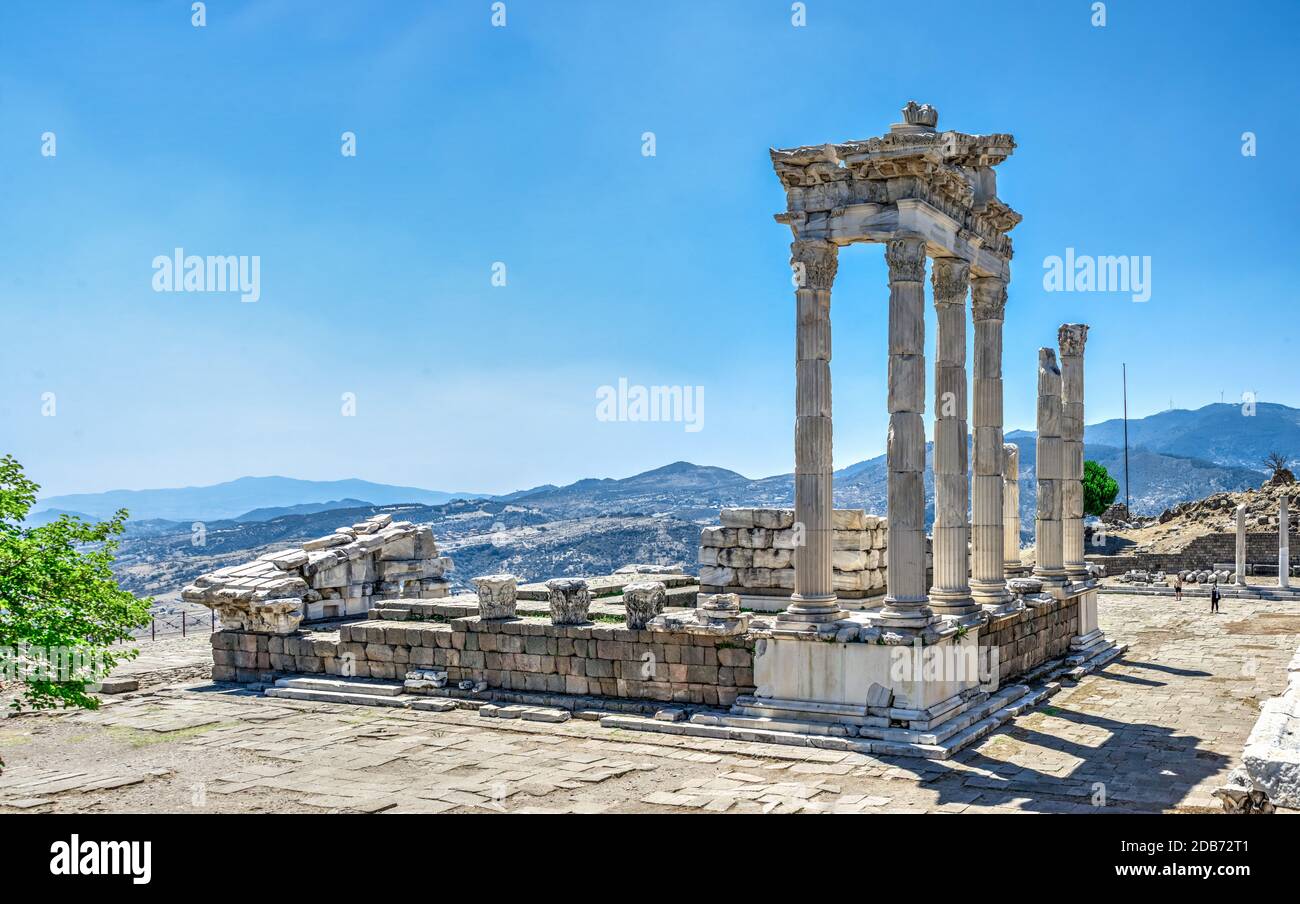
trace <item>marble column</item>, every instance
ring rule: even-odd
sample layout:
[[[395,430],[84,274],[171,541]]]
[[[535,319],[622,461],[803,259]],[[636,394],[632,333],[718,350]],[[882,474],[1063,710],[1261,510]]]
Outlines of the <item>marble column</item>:
[[[1062,394],[1062,523],[1063,563],[1069,582],[1087,581],[1088,577],[1084,548],[1084,499],[1083,488],[1084,466],[1084,351],[1089,327],[1084,324],[1062,324],[1058,332]]]
[[[934,476],[933,583],[929,591],[930,607],[938,615],[965,616],[980,609],[972,598],[969,582],[969,512],[966,341],[966,298],[969,286],[970,264],[956,257],[935,257],[930,267],[937,320],[934,399],[935,405],[933,467]]]
[[[1054,350],[1042,347],[1039,351],[1036,464],[1037,474],[1037,509],[1035,523],[1036,563],[1032,574],[1043,581],[1046,586],[1062,587],[1066,579],[1063,563],[1062,530],[1061,520],[1062,508],[1061,485],[1063,454],[1061,432],[1062,409],[1061,400],[1061,377]]]
[[[1284,589],[1289,588],[1290,571],[1289,552],[1289,501],[1288,496],[1284,494],[1279,500],[1279,587]]]
[[[1239,504],[1236,510],[1235,564],[1235,576],[1234,580],[1237,585],[1246,585],[1246,505]]]
[[[1004,575],[1008,578],[1019,575],[1022,569],[1019,552],[1020,547],[1019,482],[1019,446],[1013,443],[1004,443],[1003,448],[1003,543]]]
[[[793,242],[791,264],[795,274],[797,303],[796,342],[795,510],[796,527],[803,527],[803,542],[794,549],[794,589],[789,607],[778,616],[775,627],[781,630],[816,630],[816,626],[843,618],[833,587],[832,432],[830,296],[837,269],[838,248],[832,242],[816,239],[803,239]]]
[[[925,464],[925,437],[923,419],[925,405],[924,308],[925,240],[918,236],[902,236],[886,243],[890,290],[888,322],[888,406],[890,422],[887,440],[887,507],[889,538],[887,549],[887,594],[878,618],[889,627],[921,629],[933,623],[935,617],[928,605],[926,573],[924,472]]]
[[[973,421],[973,442],[971,588],[975,601],[985,607],[999,607],[1012,601],[1006,582],[1004,557],[1003,464],[1003,388],[1002,367],[1003,323],[1007,294],[1007,280],[997,277],[982,277],[972,281],[972,315],[975,331],[973,373],[974,390]]]

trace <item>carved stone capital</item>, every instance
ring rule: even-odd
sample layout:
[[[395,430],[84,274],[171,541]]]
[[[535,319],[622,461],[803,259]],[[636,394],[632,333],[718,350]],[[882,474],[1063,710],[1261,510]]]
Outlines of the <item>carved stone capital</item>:
[[[1000,277],[981,277],[971,281],[972,301],[972,320],[977,321],[1002,321],[1007,300],[1007,282]]]
[[[931,278],[935,305],[955,304],[964,305],[969,285],[970,263],[963,259],[954,257],[937,257],[932,261]]]
[[[1003,469],[1004,477],[1013,474],[1018,474],[1020,447],[1014,443],[1004,443],[1003,447],[1004,465]]]
[[[1039,362],[1040,384],[1044,376],[1055,376],[1059,381],[1060,371],[1057,362],[1055,350],[1045,347],[1039,349]]]
[[[920,282],[924,280],[926,257],[926,244],[923,238],[914,235],[894,239],[886,243],[886,258],[889,269],[889,280],[891,284],[897,282]]]
[[[837,272],[838,260],[838,247],[832,242],[821,239],[800,239],[791,244],[791,266],[794,271],[797,287],[824,290],[831,289]]]
[[[1062,324],[1058,331],[1058,343],[1062,357],[1068,356],[1075,357],[1083,357],[1089,326],[1085,324]]]

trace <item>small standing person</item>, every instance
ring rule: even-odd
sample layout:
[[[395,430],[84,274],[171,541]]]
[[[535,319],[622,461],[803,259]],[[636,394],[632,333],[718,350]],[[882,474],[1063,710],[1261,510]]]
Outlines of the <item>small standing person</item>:
[[[1219,604],[1221,596],[1217,583],[1211,585],[1211,613],[1219,613]]]
[[[1183,587],[1181,573],[1174,575],[1174,580],[1175,600],[1181,602],[1182,598]]]

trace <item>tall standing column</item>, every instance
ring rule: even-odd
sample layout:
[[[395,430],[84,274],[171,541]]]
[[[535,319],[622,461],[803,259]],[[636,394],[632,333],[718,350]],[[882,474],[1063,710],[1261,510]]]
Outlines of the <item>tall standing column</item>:
[[[778,630],[816,630],[814,626],[843,618],[833,587],[832,432],[830,295],[837,268],[837,246],[827,240],[807,239],[792,243],[792,266],[796,275],[797,314],[796,335],[795,519],[803,529],[803,542],[794,549],[795,584],[789,607],[776,619]]]
[[[1289,587],[1290,568],[1289,555],[1289,500],[1287,495],[1282,494],[1279,501],[1279,587],[1285,589]]]
[[[1039,351],[1039,381],[1038,385],[1036,466],[1037,472],[1037,508],[1035,524],[1036,562],[1033,574],[1047,585],[1061,587],[1066,582],[1063,561],[1061,514],[1062,510],[1061,486],[1063,452],[1061,434],[1062,405],[1060,400],[1061,378],[1054,350],[1042,347]]]
[[[889,364],[888,373],[888,404],[890,423],[887,441],[887,505],[889,540],[887,548],[887,593],[879,618],[890,627],[923,628],[935,621],[933,611],[928,607],[924,523],[925,502],[924,493],[925,441],[923,414],[925,405],[924,304],[925,240],[919,237],[907,236],[888,241],[886,251],[890,288],[888,327]]]
[[[1003,323],[1007,294],[1007,281],[999,277],[982,277],[972,281],[972,313],[975,329],[974,356],[973,467],[972,508],[971,591],[976,602],[986,607],[1001,607],[1012,600],[1006,584],[1004,556],[1003,465],[1003,390],[1002,367]]]
[[[970,266],[967,261],[953,257],[936,257],[932,263],[932,283],[937,319],[935,374],[933,567],[933,583],[929,592],[930,606],[939,615],[962,616],[978,611],[969,583],[969,488],[967,472],[968,456],[966,344],[966,296],[968,291]]]
[[[1003,448],[1003,543],[1004,575],[1008,578],[1019,575],[1022,570],[1019,552],[1020,547],[1019,482],[1019,446],[1013,443],[1004,443]]]
[[[1086,581],[1088,577],[1084,546],[1084,497],[1083,488],[1084,466],[1084,351],[1089,327],[1084,324],[1062,324],[1058,332],[1062,389],[1062,511],[1063,563],[1068,580],[1072,582]]]
[[[1246,585],[1246,507],[1244,503],[1238,505],[1236,511],[1235,563],[1235,576],[1234,580],[1237,585]]]

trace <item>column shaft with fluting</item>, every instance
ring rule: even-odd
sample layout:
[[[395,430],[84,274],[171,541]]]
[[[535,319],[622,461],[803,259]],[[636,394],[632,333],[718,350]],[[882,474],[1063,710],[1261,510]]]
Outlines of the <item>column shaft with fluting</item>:
[[[988,607],[1002,606],[1013,599],[1006,587],[1003,496],[1003,393],[1002,364],[1003,323],[1007,294],[1007,280],[997,277],[982,277],[972,281],[972,313],[975,335],[974,339],[973,472],[971,495],[972,502],[971,589],[975,602]]]
[[[1062,521],[1063,565],[1070,582],[1086,581],[1088,577],[1084,545],[1084,493],[1083,488],[1084,466],[1084,352],[1089,326],[1083,324],[1064,324],[1058,330],[1062,391]]]
[[[1062,408],[1060,399],[1061,377],[1054,350],[1042,347],[1039,351],[1036,464],[1037,474],[1037,509],[1035,523],[1036,563],[1032,574],[1048,585],[1060,586],[1065,583],[1062,548],[1062,504],[1061,489],[1063,465],[1063,453],[1061,433]]]
[[[886,248],[890,288],[888,323],[888,407],[890,419],[887,441],[887,509],[889,538],[887,548],[887,593],[879,618],[887,625],[903,628],[923,628],[934,622],[934,614],[928,605],[926,572],[924,471],[925,467],[925,439],[923,416],[925,407],[924,306],[925,240],[909,236],[889,241]]]
[[[1019,447],[1013,443],[1003,443],[1003,543],[1004,575],[1008,578],[1016,576],[1022,571],[1019,550],[1020,546],[1019,483]]]
[[[837,246],[826,240],[796,240],[791,247],[797,299],[796,340],[795,507],[796,529],[802,528],[801,542],[794,550],[794,590],[789,607],[778,617],[778,628],[801,630],[842,618],[833,586],[832,409],[830,365],[831,351],[830,297],[837,266]]]
[[[978,610],[970,590],[968,449],[966,343],[966,298],[969,286],[969,262],[955,257],[936,257],[931,264],[931,277],[937,320],[934,399],[935,403],[933,464],[934,477],[933,582],[929,591],[930,606],[937,615],[963,616]]]

